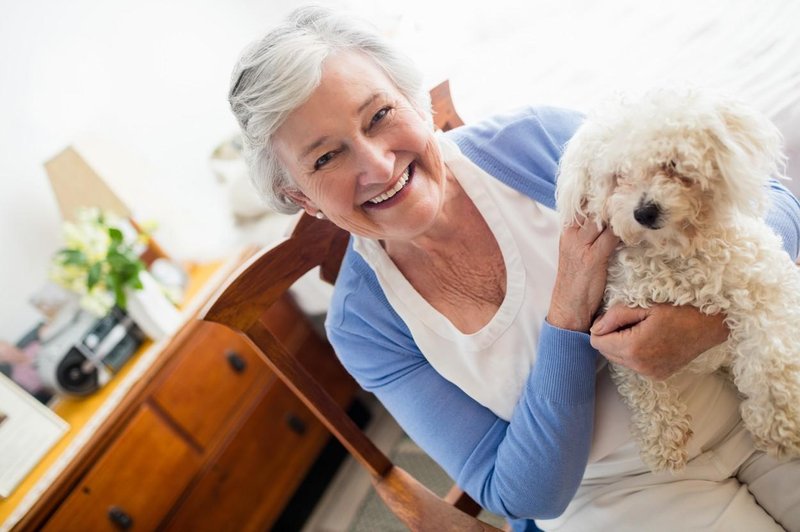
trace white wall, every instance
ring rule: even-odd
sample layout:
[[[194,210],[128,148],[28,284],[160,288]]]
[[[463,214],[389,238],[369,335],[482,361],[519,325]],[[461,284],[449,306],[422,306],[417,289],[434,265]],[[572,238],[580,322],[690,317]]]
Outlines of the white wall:
[[[59,214],[41,163],[69,144],[94,138],[128,153],[137,163],[107,177],[141,218],[154,218],[161,224],[158,239],[178,258],[216,257],[231,246],[233,226],[222,190],[209,169],[207,157],[214,146],[236,130],[226,100],[229,72],[240,49],[283,15],[295,2],[284,0],[126,0],[20,1],[0,0],[0,293],[0,339],[13,340],[37,320],[26,298],[44,281],[49,258],[59,245]],[[422,67],[429,85],[450,77],[457,107],[468,122],[488,113],[527,103],[547,103],[584,109],[611,90],[683,78],[740,92],[780,123],[796,166],[800,155],[800,31],[800,4],[789,0],[718,2],[675,1],[655,12],[651,3],[623,0],[596,2],[589,0],[519,2],[514,0],[439,2],[424,0],[348,0],[358,10],[396,40]]]
[[[226,94],[229,74],[238,51],[283,13],[279,0],[221,2],[208,0],[155,1],[149,0],[124,1],[81,0],[68,2],[37,0],[28,2],[3,2],[0,20],[0,246],[3,265],[0,280],[0,337],[11,341],[35,322],[36,314],[26,299],[45,279],[49,258],[60,244],[60,217],[42,163],[78,139],[95,138],[118,147],[152,167],[137,183],[127,183],[136,197],[123,198],[132,208],[160,221],[167,246],[180,256],[214,254],[223,238],[221,229],[230,226],[230,219],[220,208],[207,205],[217,186],[206,160],[214,145],[235,131],[235,123],[227,109]]]

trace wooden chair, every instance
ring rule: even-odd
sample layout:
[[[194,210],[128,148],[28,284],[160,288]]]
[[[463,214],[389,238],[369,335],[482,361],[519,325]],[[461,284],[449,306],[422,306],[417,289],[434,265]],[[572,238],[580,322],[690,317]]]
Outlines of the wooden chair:
[[[369,473],[376,491],[395,515],[413,531],[441,531],[499,530],[475,518],[481,507],[456,486],[442,500],[405,471],[391,462],[356,425],[314,377],[273,335],[262,320],[267,309],[287,296],[287,291],[303,274],[320,265],[321,278],[331,283],[335,281],[350,235],[326,220],[320,220],[303,213],[299,217],[289,237],[276,245],[260,252],[238,270],[201,314],[201,319],[223,324],[244,335],[271,368]],[[452,104],[447,81],[431,90],[435,124],[441,129],[446,130],[463,124]]]

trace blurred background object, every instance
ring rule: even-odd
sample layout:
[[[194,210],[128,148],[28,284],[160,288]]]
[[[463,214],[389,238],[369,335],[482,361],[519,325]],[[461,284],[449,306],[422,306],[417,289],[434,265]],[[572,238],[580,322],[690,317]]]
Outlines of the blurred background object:
[[[41,403],[47,403],[52,397],[54,390],[45,384],[37,370],[36,360],[39,350],[40,343],[35,329],[24,337],[15,345],[0,339],[0,372],[13,381]]]

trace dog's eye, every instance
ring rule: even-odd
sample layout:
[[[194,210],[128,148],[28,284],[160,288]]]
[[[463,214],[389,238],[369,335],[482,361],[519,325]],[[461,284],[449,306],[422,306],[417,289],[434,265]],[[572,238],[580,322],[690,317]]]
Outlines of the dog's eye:
[[[670,160],[666,162],[662,162],[660,165],[661,170],[664,172],[671,174],[675,172],[677,168],[677,164],[674,160]]]
[[[684,175],[677,172],[673,172],[669,175],[678,181],[683,185],[688,187],[694,185],[694,180]]]
[[[672,159],[668,161],[661,164],[661,170],[671,178],[676,179],[682,184],[686,186],[691,186],[694,182],[692,179],[682,174],[677,171],[677,162]]]

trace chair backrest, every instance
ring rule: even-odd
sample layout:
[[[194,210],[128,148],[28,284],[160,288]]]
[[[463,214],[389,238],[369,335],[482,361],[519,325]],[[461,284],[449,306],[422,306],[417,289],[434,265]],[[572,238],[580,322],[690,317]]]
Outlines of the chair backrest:
[[[355,424],[319,383],[270,331],[261,320],[266,310],[280,299],[286,297],[288,289],[304,274],[319,265],[322,278],[331,283],[335,281],[350,235],[326,220],[320,220],[303,213],[298,217],[290,235],[279,243],[258,253],[239,269],[202,312],[201,319],[223,324],[244,335],[270,367],[370,474],[377,492],[394,514],[412,530],[499,530],[473,517],[481,508],[462,492],[454,490],[444,499],[439,498],[406,472],[392,463]],[[435,125],[445,131],[463,124],[452,103],[448,81],[431,90]]]

